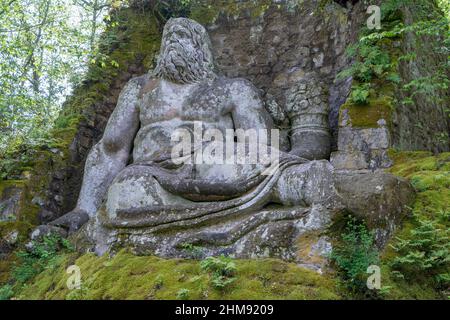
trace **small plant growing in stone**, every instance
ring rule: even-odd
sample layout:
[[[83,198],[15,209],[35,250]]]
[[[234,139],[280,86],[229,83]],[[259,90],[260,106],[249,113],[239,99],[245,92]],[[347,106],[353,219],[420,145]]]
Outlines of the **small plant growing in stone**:
[[[210,257],[206,259],[201,262],[201,266],[202,270],[206,271],[211,273],[211,284],[215,289],[223,290],[231,284],[236,280],[235,276],[236,272],[236,265],[231,258],[226,257],[223,255],[219,257]]]
[[[162,277],[160,276],[158,276],[155,281],[154,287],[152,287],[156,290],[159,290],[163,287],[164,283],[164,281]]]
[[[202,248],[198,246],[196,246],[190,243],[185,243],[181,245],[181,249],[187,253],[191,258],[196,259],[200,259],[202,256]]]

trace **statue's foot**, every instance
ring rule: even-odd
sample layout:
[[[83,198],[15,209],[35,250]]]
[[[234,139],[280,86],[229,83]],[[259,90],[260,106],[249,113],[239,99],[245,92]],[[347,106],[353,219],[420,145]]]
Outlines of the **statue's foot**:
[[[68,231],[69,235],[74,233],[80,229],[84,225],[89,221],[89,215],[85,211],[76,209],[57,219],[48,224],[49,225],[62,228]]]

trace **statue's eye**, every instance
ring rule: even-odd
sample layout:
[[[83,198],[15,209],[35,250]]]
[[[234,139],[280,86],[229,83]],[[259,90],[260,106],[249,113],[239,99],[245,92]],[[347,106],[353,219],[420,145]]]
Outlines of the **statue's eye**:
[[[177,33],[176,33],[178,37],[184,39],[188,38],[188,34],[184,31],[177,31]]]

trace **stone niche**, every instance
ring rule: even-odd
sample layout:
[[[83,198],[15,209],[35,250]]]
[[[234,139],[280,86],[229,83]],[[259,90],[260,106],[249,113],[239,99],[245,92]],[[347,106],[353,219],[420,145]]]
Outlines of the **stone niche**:
[[[356,215],[367,221],[371,228],[377,230],[377,239],[380,246],[384,245],[404,215],[403,205],[411,200],[412,191],[409,184],[383,172],[372,173],[367,166],[344,168],[335,168],[329,163],[330,153],[344,151],[351,147],[360,148],[358,134],[342,135],[343,124],[339,125],[340,108],[346,100],[351,86],[351,79],[335,82],[336,74],[350,64],[345,53],[346,47],[355,40],[358,31],[364,23],[365,11],[362,7],[345,8],[333,2],[322,5],[315,1],[262,2],[270,4],[255,13],[248,5],[231,13],[227,9],[212,5],[219,13],[207,22],[196,19],[206,27],[211,39],[214,58],[220,73],[228,78],[244,78],[251,81],[260,92],[267,109],[282,132],[282,150],[314,160],[305,165],[302,174],[306,185],[321,184],[310,195],[312,199],[319,194],[330,194],[330,201],[316,202],[312,201],[311,205],[287,207],[272,202],[256,211],[232,213],[225,216],[217,214],[195,216],[202,204],[181,214],[191,217],[183,221],[180,214],[174,210],[175,222],[150,226],[144,221],[153,219],[149,212],[139,212],[143,217],[120,221],[129,213],[122,211],[116,224],[102,225],[101,219],[108,220],[108,209],[103,207],[96,218],[91,220],[79,235],[80,241],[93,240],[96,252],[101,253],[131,245],[137,254],[155,254],[166,257],[203,257],[212,255],[227,254],[240,258],[274,257],[296,261],[305,266],[320,270],[331,247],[331,240],[324,234],[336,215],[345,208],[332,197],[337,193],[347,200],[346,206]],[[361,192],[354,192],[354,186],[359,184]],[[171,208],[162,208],[156,215]],[[289,174],[282,179],[290,180]]]
[[[309,159],[321,159],[305,164],[304,181],[325,181],[319,187],[327,193],[338,193],[348,200],[346,205],[354,214],[367,221],[368,225],[377,232],[377,243],[383,246],[405,214],[403,205],[411,200],[412,191],[408,183],[382,172],[373,173],[370,169],[383,166],[377,164],[369,167],[367,153],[373,149],[384,151],[390,140],[388,132],[381,141],[375,141],[373,134],[386,134],[383,130],[366,132],[351,126],[341,109],[350,91],[351,79],[335,82],[336,75],[351,63],[346,56],[345,49],[356,40],[357,34],[365,22],[366,14],[362,4],[342,6],[332,1],[228,1],[232,7],[208,0],[214,15],[203,15],[193,10],[191,17],[205,26],[211,39],[213,52],[219,73],[229,78],[243,78],[249,80],[259,91],[267,109],[281,132],[281,150],[298,155],[307,155]],[[104,206],[74,237],[77,247],[103,253],[130,246],[139,254],[154,254],[165,257],[203,257],[212,255],[227,254],[239,258],[275,257],[293,261],[316,270],[321,269],[331,248],[331,242],[325,232],[332,223],[335,216],[343,211],[343,207],[332,200],[328,202],[292,207],[269,203],[255,212],[245,212],[239,216],[234,215],[211,217],[210,221],[200,216],[167,228],[163,224],[153,229],[137,224],[135,228],[128,228],[124,225],[105,226],[100,222],[106,214]],[[105,107],[94,109],[88,118],[89,130],[81,128],[71,150],[77,162],[83,162],[89,149],[103,135],[103,128],[115,106],[120,92],[131,77],[141,76],[148,71],[140,65],[116,80]],[[335,159],[340,155],[346,161],[346,156],[363,153],[364,164],[339,167]],[[33,239],[58,229],[42,226],[32,233]],[[70,198],[75,197],[79,189],[70,185]],[[54,218],[42,213],[41,222],[46,223]],[[53,189],[57,189],[67,181],[62,176]],[[186,214],[194,213],[201,209],[199,205]],[[366,149],[367,142],[373,142],[372,148]],[[354,194],[356,184],[361,192]],[[311,198],[322,192],[311,192]],[[168,210],[168,205],[155,214]],[[59,206],[60,211],[72,210]],[[83,175],[72,173],[80,179]],[[142,216],[152,216],[147,211]],[[378,149],[377,144],[384,144]]]

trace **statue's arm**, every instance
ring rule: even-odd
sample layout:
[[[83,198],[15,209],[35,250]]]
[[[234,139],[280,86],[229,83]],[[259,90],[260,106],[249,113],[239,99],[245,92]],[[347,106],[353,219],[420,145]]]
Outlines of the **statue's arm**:
[[[262,129],[269,130],[274,127],[272,118],[266,109],[263,101],[258,90],[250,81],[243,79],[238,79],[233,83],[231,88],[232,96],[232,108],[231,112],[235,128],[236,129],[241,129],[245,130],[252,129],[260,130]]]
[[[131,80],[126,86],[121,93],[116,108],[112,114],[105,130],[104,135],[100,142],[94,146],[89,155],[86,162],[83,182],[77,206],[74,212],[86,212],[90,217],[94,216],[99,208],[106,193],[113,180],[117,175],[128,163],[134,139],[139,127],[139,108],[138,104],[139,94],[142,85],[140,79],[136,78]]]

